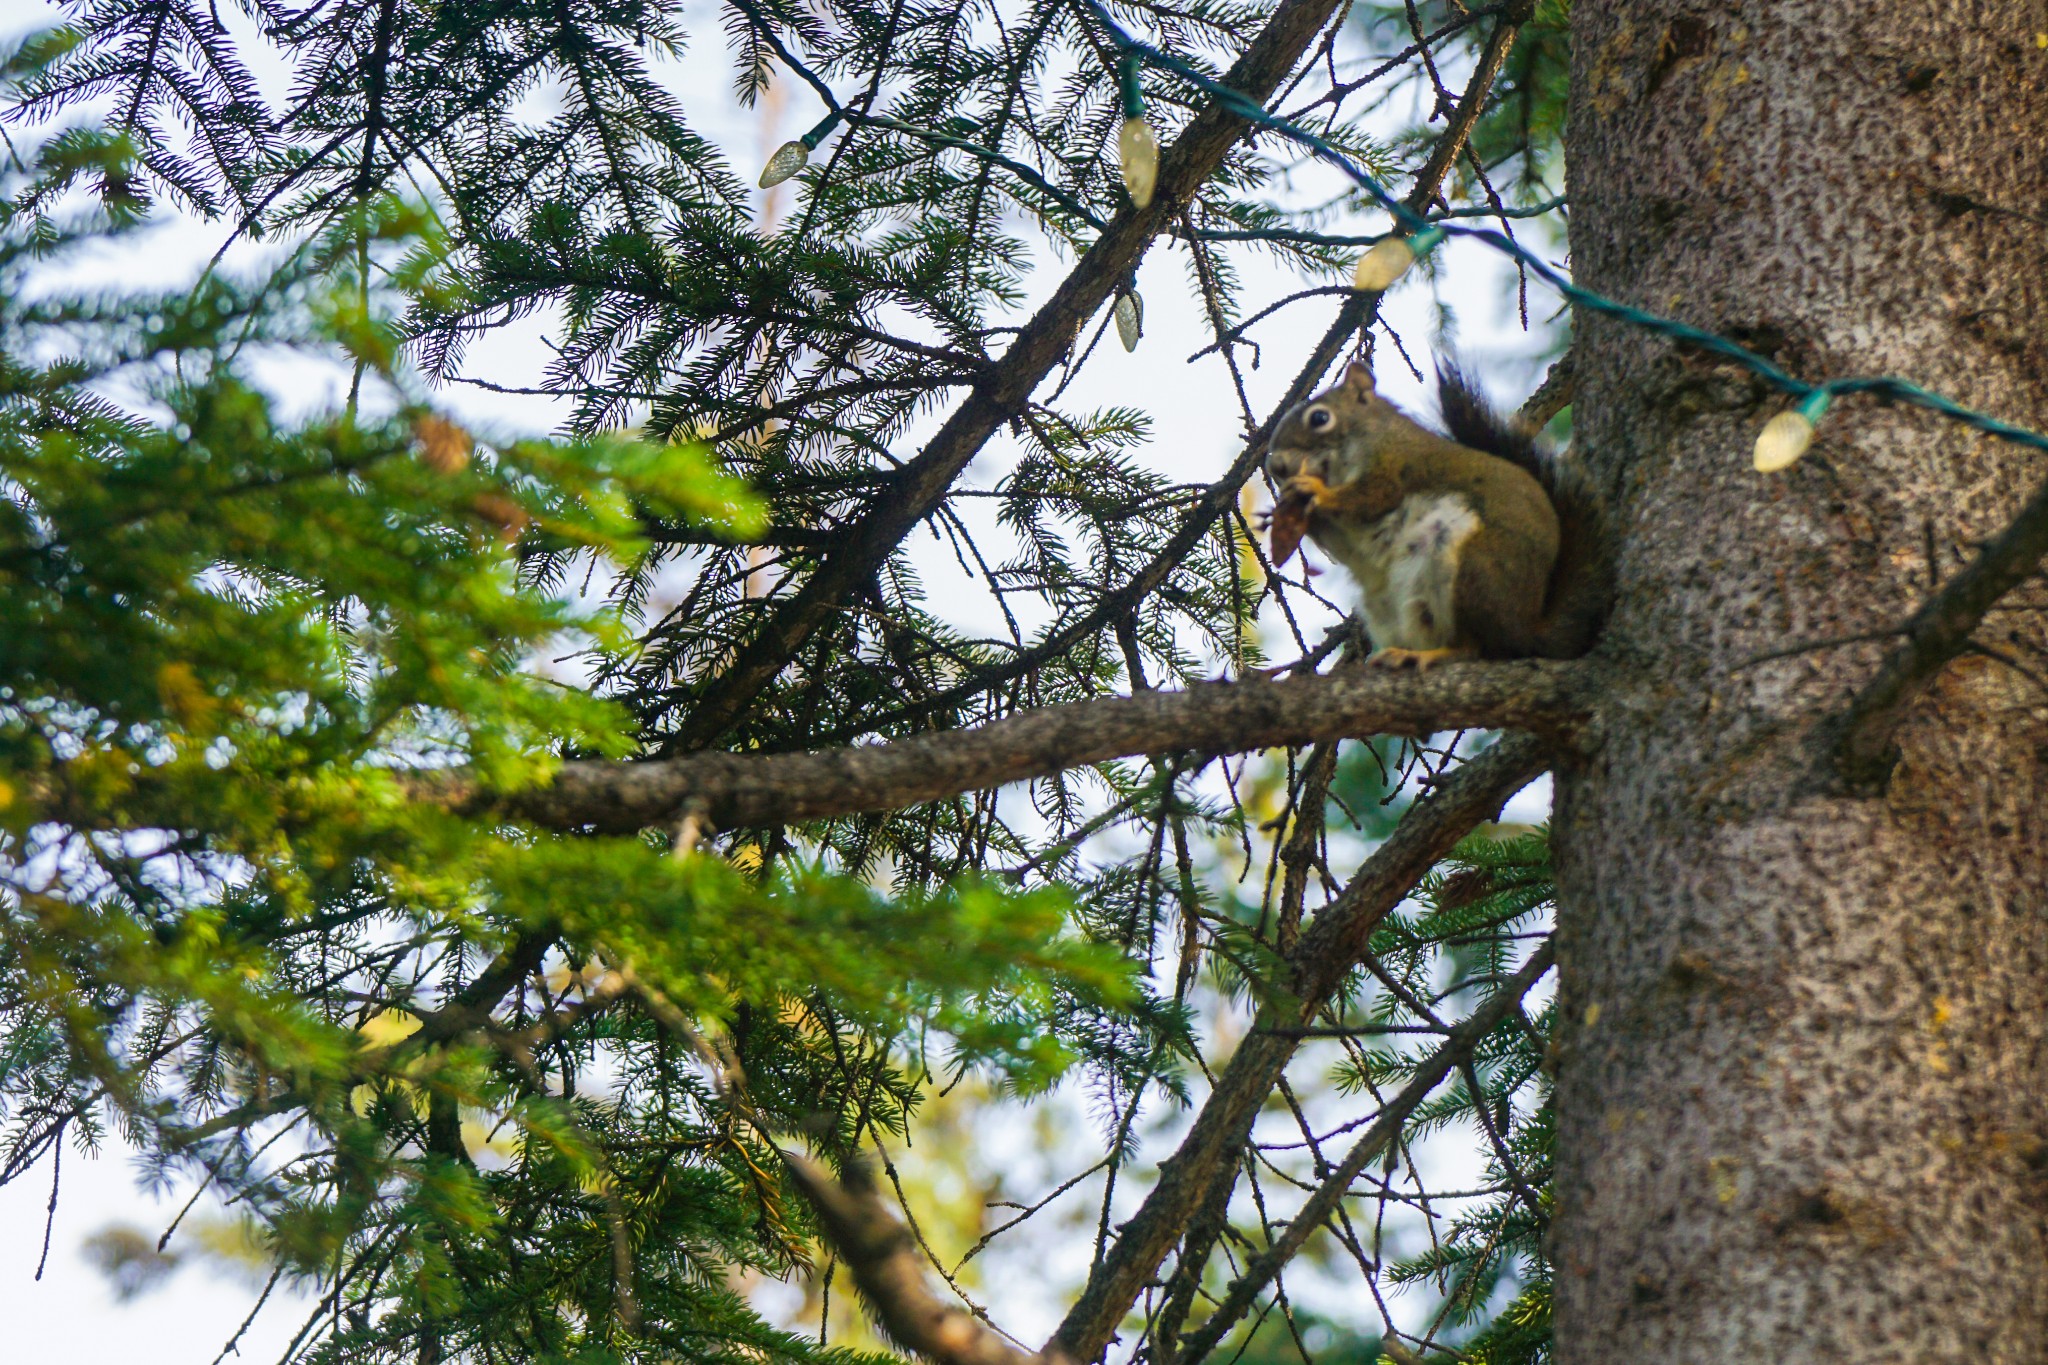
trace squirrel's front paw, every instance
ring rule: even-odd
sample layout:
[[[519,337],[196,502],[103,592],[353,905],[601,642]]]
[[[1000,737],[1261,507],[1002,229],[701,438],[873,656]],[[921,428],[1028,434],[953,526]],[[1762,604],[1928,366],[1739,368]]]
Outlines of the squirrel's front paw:
[[[1331,491],[1328,484],[1316,474],[1301,473],[1288,478],[1280,487],[1278,494],[1278,505],[1296,502],[1306,505],[1326,501]]]

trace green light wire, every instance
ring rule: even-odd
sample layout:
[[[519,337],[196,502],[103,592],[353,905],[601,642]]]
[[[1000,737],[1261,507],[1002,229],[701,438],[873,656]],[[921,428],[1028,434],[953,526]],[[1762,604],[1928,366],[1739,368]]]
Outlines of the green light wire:
[[[1650,313],[1579,287],[1529,250],[1497,230],[1463,226],[1419,214],[1394,197],[1371,175],[1325,139],[1272,113],[1247,96],[1208,77],[1190,65],[1129,35],[1097,0],[1083,0],[1108,31],[1127,65],[1133,58],[1173,74],[1210,95],[1235,114],[1299,143],[1362,187],[1410,233],[1430,231],[1481,241],[1518,261],[1572,302],[1646,330],[1688,343],[1740,363],[1778,389],[1806,403],[1818,396],[1870,393],[1919,406],[1986,433],[2039,450],[2048,451],[2048,435],[1994,418],[1898,377],[1852,377],[1815,384],[1793,376],[1764,357],[1727,338],[1680,321]],[[1123,77],[1119,84],[1126,90],[1135,86],[1134,78]]]
[[[843,112],[834,106],[819,123],[801,135],[799,140],[807,150],[815,151],[822,142],[843,121]]]
[[[1145,110],[1142,92],[1141,77],[1143,58],[1138,52],[1126,48],[1118,69],[1120,99],[1125,119],[1143,117]]]

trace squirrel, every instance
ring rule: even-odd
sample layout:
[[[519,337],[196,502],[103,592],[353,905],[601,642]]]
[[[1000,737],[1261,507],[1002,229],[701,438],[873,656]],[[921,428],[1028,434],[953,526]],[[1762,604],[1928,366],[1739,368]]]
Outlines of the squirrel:
[[[1288,560],[1304,532],[1349,571],[1361,591],[1361,614],[1373,647],[1369,666],[1425,668],[1458,659],[1573,658],[1587,652],[1604,622],[1612,595],[1611,549],[1603,502],[1579,466],[1555,459],[1493,411],[1456,366],[1439,366],[1440,396],[1447,437],[1424,428],[1377,394],[1370,369],[1353,362],[1340,382],[1286,412],[1269,443],[1266,468],[1280,490],[1270,523],[1275,568]]]

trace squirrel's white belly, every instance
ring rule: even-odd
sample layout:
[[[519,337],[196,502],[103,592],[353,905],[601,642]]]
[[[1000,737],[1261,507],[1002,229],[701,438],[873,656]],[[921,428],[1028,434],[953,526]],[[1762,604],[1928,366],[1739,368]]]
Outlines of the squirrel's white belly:
[[[1454,607],[1458,562],[1463,547],[1482,524],[1468,500],[1461,494],[1441,493],[1408,497],[1393,512],[1363,528],[1316,536],[1318,543],[1344,565],[1359,585],[1361,613],[1374,649],[1432,650],[1453,647],[1457,634]]]

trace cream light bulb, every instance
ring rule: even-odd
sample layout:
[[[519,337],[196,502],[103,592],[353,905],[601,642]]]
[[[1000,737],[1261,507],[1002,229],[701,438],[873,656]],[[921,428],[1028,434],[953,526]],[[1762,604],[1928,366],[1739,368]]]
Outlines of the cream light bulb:
[[[1113,314],[1120,342],[1127,352],[1135,352],[1142,337],[1143,303],[1141,298],[1135,290],[1129,290],[1119,295],[1114,304]]]
[[[799,138],[783,143],[769,158],[758,180],[759,186],[765,189],[783,183],[803,170],[808,163],[811,152],[838,126],[844,115],[834,108],[816,125]]]
[[[758,183],[760,187],[766,189],[785,182],[797,174],[807,165],[810,150],[801,139],[793,139],[783,144],[771,155],[760,175]]]
[[[1419,258],[1427,254],[1445,235],[1441,228],[1428,227],[1410,237],[1388,237],[1377,243],[1360,258],[1354,273],[1354,288],[1361,291],[1378,293],[1387,290],[1405,274]]]
[[[1122,178],[1133,201],[1140,208],[1149,206],[1156,186],[1159,152],[1156,136],[1145,118],[1140,114],[1125,118],[1119,131],[1119,152]]]
[[[1829,405],[1830,395],[1826,389],[1816,389],[1795,408],[1777,414],[1766,423],[1756,441],[1753,456],[1754,469],[1769,474],[1786,469],[1799,460],[1810,447],[1818,423]]]

